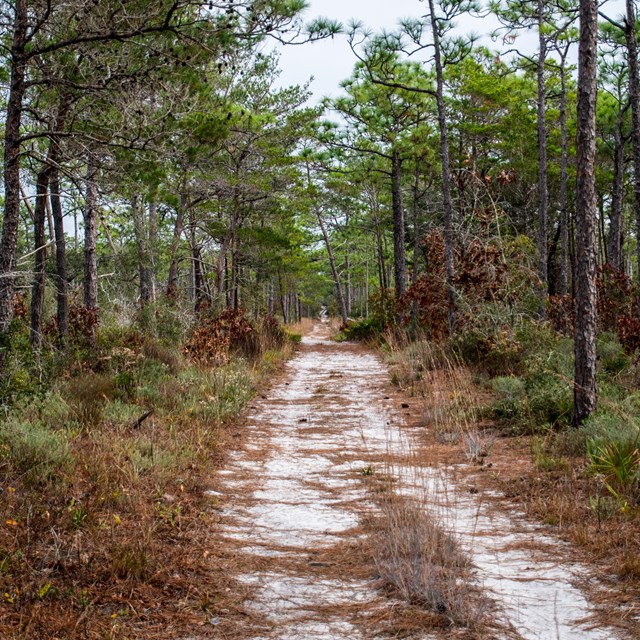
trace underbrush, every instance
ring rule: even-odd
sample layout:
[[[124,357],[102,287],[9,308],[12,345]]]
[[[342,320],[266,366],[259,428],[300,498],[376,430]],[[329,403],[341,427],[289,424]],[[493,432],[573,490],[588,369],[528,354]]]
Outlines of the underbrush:
[[[640,367],[637,356],[623,347],[615,333],[602,332],[597,340],[599,408],[578,430],[571,426],[573,391],[573,341],[554,332],[547,324],[524,321],[506,337],[471,347],[476,339],[468,335],[439,343],[408,336],[404,331],[388,332],[382,349],[392,368],[392,381],[411,394],[423,398],[424,424],[437,443],[454,446],[453,460],[476,462],[478,471],[493,469],[482,475],[483,481],[497,484],[530,515],[553,527],[619,576],[630,593],[640,592],[640,572],[633,560],[640,551],[636,534],[640,511],[640,396],[638,389]],[[487,360],[477,359],[478,352],[489,349],[495,353]],[[497,447],[502,457],[510,450],[515,457],[496,460],[492,457]],[[495,366],[505,353],[505,367]]]
[[[204,494],[212,469],[220,462],[229,440],[242,434],[233,421],[294,347],[294,341],[271,319],[251,327],[252,338],[231,338],[215,367],[210,359],[165,339],[145,335],[135,326],[108,325],[99,329],[96,350],[70,348],[65,354],[43,354],[58,375],[33,382],[30,394],[22,389],[5,398],[7,416],[0,431],[0,590],[4,599],[0,620],[0,637],[36,640],[55,637],[92,639],[140,637],[134,630],[152,620],[166,629],[205,624],[209,616],[203,602],[224,601],[227,580],[211,562],[215,554],[195,552],[211,517],[212,498]],[[145,614],[145,602],[166,602],[160,610]]]

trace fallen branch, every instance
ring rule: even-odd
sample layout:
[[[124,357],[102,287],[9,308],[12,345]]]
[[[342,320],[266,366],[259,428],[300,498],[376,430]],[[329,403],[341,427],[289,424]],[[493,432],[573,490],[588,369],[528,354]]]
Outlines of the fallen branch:
[[[154,410],[150,409],[146,411],[134,422],[133,426],[136,430],[138,427],[139,429],[142,424],[149,416],[153,414]]]

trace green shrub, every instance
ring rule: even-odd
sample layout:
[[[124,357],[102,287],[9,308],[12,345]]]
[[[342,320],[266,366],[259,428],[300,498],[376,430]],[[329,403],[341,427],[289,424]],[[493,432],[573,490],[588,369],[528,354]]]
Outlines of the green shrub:
[[[640,449],[638,445],[638,435],[634,438],[620,438],[608,441],[604,441],[598,438],[587,439],[587,452],[592,472],[602,475],[611,493],[617,498],[621,499],[637,491],[640,480]]]
[[[51,373],[51,358],[44,353],[38,362],[35,358],[29,341],[28,327],[24,322],[18,319],[13,319],[8,331],[0,334],[0,402],[6,405],[10,405],[23,398],[31,397],[42,389]]]
[[[62,430],[67,429],[76,425],[75,418],[68,404],[58,390],[52,390],[43,395],[32,398],[30,403],[26,406],[21,407],[16,407],[16,416],[20,415],[21,419],[32,421],[38,420],[44,424],[50,429],[55,430]]]
[[[513,420],[523,421],[528,414],[528,410],[526,402],[526,390],[524,381],[520,378],[512,376],[503,376],[492,379],[491,384],[492,388],[499,398],[491,405],[491,409],[493,416],[504,421]]]
[[[570,422],[573,410],[573,388],[571,382],[550,374],[540,374],[528,380],[526,385],[529,408],[532,422],[531,426],[534,430],[546,424],[556,427],[565,425]]]
[[[380,318],[372,316],[370,318],[357,321],[349,321],[342,331],[346,340],[358,340],[362,341],[378,339],[384,328],[384,325]]]
[[[98,426],[101,422],[105,406],[109,400],[114,399],[116,389],[113,378],[109,375],[86,372],[69,380],[66,385],[63,394],[76,420],[84,427]]]
[[[175,375],[180,369],[183,359],[180,352],[176,347],[170,346],[158,340],[146,340],[143,344],[142,352],[146,357],[154,360],[166,366],[169,372]]]
[[[612,408],[601,405],[585,422],[580,429],[587,440],[602,442],[606,442],[622,440],[630,440],[636,437],[640,429],[640,418],[615,412]]]
[[[63,432],[50,430],[43,422],[37,420],[29,421],[16,419],[7,421],[0,433],[0,442],[5,445],[5,454],[13,467],[23,474],[29,483],[36,485],[53,480],[61,480],[73,470],[74,460],[67,437]]]
[[[602,370],[608,374],[615,375],[625,370],[629,367],[631,360],[629,356],[625,353],[624,349],[616,335],[611,333],[604,333],[598,336],[597,345],[597,352]]]
[[[465,330],[463,334],[456,335],[450,341],[450,347],[454,354],[462,361],[478,368],[492,376],[497,375],[501,376],[519,373],[522,356],[522,349],[521,345],[508,328],[501,327],[495,328],[485,328],[476,326]]]
[[[491,405],[490,414],[508,426],[515,432],[524,432],[535,433],[550,427],[558,427],[567,424],[571,419],[573,403],[572,384],[556,375],[540,373],[534,376],[521,378],[509,376],[492,379],[492,388],[499,398]]]
[[[123,402],[119,400],[114,400],[106,405],[103,416],[104,420],[114,424],[126,425],[132,423],[143,413],[144,409],[140,406]]]
[[[470,329],[461,334],[457,334],[450,339],[450,347],[453,353],[463,362],[470,365],[477,366],[482,365],[490,348],[490,342],[484,333],[477,329]]]
[[[286,329],[284,331],[286,338],[295,344],[300,344],[302,340],[302,335],[297,333],[292,332]]]

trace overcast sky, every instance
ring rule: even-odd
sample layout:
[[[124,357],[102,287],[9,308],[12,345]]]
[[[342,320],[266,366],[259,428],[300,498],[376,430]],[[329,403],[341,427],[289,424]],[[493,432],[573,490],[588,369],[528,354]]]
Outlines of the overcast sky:
[[[339,94],[339,82],[350,76],[356,60],[349,48],[344,34],[334,38],[307,45],[281,47],[281,64],[282,72],[280,82],[283,86],[304,83],[313,75],[314,80],[311,86],[314,95],[311,102],[316,102],[324,96]],[[353,19],[359,20],[374,31],[385,29],[390,31],[397,28],[399,20],[406,17],[418,17],[425,14],[426,4],[418,0],[309,0],[310,8],[302,15],[305,23],[318,16],[325,16],[339,21],[346,25]],[[490,18],[480,19],[465,17],[459,19],[457,27],[460,33],[473,33],[486,36],[495,28],[496,22]],[[528,46],[533,53],[537,46],[536,36],[533,31],[527,37],[524,33],[519,38],[519,46]],[[607,0],[607,12],[613,15],[619,15],[623,9],[623,0]],[[501,42],[493,43],[489,38],[485,38],[482,43],[497,50],[501,48]]]
[[[348,45],[346,35],[340,35],[335,38],[300,46],[287,46],[281,48],[281,85],[302,84],[313,75],[314,79],[311,88],[314,94],[314,102],[326,95],[337,95],[340,81],[350,76],[356,60]],[[310,8],[302,15],[305,23],[318,16],[323,16],[337,20],[346,25],[353,19],[360,21],[376,33],[384,29],[392,31],[398,27],[400,18],[424,16],[426,5],[419,0],[309,0]],[[487,34],[495,27],[495,22],[487,19],[479,20],[466,17],[458,21],[458,26],[463,33]]]

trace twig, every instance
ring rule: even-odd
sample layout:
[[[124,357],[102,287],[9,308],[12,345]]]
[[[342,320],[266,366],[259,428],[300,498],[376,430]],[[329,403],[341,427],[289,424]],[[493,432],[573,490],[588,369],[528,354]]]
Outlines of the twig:
[[[133,426],[136,430],[138,427],[139,429],[142,424],[149,416],[153,414],[154,410],[155,409],[150,409],[146,411],[134,422]]]

